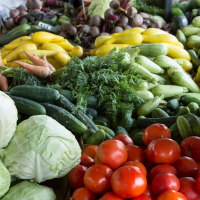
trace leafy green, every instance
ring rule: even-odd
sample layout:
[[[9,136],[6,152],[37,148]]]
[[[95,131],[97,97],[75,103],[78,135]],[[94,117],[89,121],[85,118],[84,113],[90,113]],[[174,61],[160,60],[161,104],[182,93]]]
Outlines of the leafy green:
[[[76,109],[74,109],[74,113],[81,111],[85,112],[87,105],[87,99],[89,95],[93,95],[99,99],[99,106],[102,102],[104,104],[103,109],[106,115],[109,119],[116,120],[120,115],[129,110],[133,110],[135,106],[136,106],[142,102],[140,98],[137,96],[137,92],[128,84],[133,83],[137,84],[142,81],[141,76],[135,74],[135,70],[129,69],[130,59],[128,54],[124,50],[118,51],[115,49],[105,57],[88,57],[82,60],[76,57],[72,57],[72,59],[68,62],[61,79],[57,81],[63,87],[71,90],[73,97],[77,99]]]

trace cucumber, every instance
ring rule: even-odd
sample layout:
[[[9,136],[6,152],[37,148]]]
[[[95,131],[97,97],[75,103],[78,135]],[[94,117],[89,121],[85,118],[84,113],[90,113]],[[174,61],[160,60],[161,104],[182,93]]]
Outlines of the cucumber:
[[[145,103],[141,106],[139,108],[137,112],[138,115],[142,115],[145,116],[149,115],[152,111],[153,110],[159,105],[161,101],[164,97],[164,96],[162,93],[160,96],[156,96],[152,99],[151,99]]]
[[[191,35],[191,36],[187,38],[187,46],[191,49],[195,47],[195,48],[199,48],[200,44],[200,36],[195,35]]]
[[[132,129],[134,121],[136,120],[130,117],[123,117],[122,120],[121,119],[118,125],[122,127],[128,132]]]
[[[135,134],[132,138],[133,142],[134,140],[134,145],[141,146],[146,146],[143,141],[142,134],[143,136],[143,132],[139,132]]]
[[[186,138],[194,135],[192,128],[191,128],[189,123],[188,122],[183,116],[179,116],[177,119],[177,126],[179,130],[180,134],[182,138],[183,139],[185,139]]]
[[[176,121],[178,117],[179,116],[171,116],[173,117],[161,118],[142,118],[138,119],[137,123],[139,128],[145,128],[153,124],[158,123],[164,124],[168,127],[172,126]]]
[[[178,95],[173,98],[179,99],[183,96],[186,95],[190,95],[188,96],[199,98],[200,100],[200,93],[185,93]]]
[[[75,99],[72,95],[72,91],[68,90],[60,90],[59,93],[61,94],[71,102],[74,103],[76,103],[76,97]]]
[[[190,113],[190,109],[187,107],[183,107],[182,109],[177,112],[179,113],[176,113],[176,116],[179,116],[184,115]]]
[[[15,103],[15,105],[19,113],[31,116],[32,115],[45,115],[46,113],[46,111],[44,107],[38,103],[28,99],[20,97],[9,95],[9,96]]]
[[[128,135],[129,136],[128,132],[124,129],[124,131],[122,128],[121,130],[117,130],[115,133],[116,136],[121,134]]]
[[[101,125],[107,127],[108,126],[106,121],[105,121],[101,119],[97,119],[93,120],[93,121],[96,126],[99,125]]]
[[[86,112],[87,116],[88,114],[92,116],[94,118],[92,119],[96,119],[98,114],[96,110],[91,108],[87,108]]]
[[[185,49],[187,49],[187,40],[185,36],[181,30],[177,30],[176,37],[179,41],[180,42],[182,43]]]
[[[179,106],[176,110],[176,114],[181,110],[184,106]]]
[[[136,128],[137,129],[133,129],[129,134],[129,135],[132,139],[133,137],[136,133],[143,132],[144,129]]]
[[[192,113],[188,113],[190,114],[184,115],[185,120],[186,119],[187,120],[191,127],[194,133],[194,135],[200,137],[200,120],[197,116]]]
[[[192,35],[194,35],[198,33],[199,31],[200,33],[200,28],[196,27],[187,26],[181,29],[185,36],[188,37]]]
[[[75,117],[81,121],[81,122],[87,126],[87,128],[92,128],[96,131],[98,130],[97,126],[94,123],[86,114],[81,111],[79,111],[79,112],[75,114]],[[75,105],[72,103],[66,98],[62,95],[60,95],[59,99],[55,101],[55,105],[59,106],[65,109],[69,112],[72,113],[74,108],[75,108]]]
[[[169,117],[169,115],[163,110],[159,108],[155,108],[152,112],[152,118],[160,118]]]
[[[199,67],[200,65],[200,60],[197,55],[195,51],[190,49],[189,51],[188,49],[188,52],[191,58],[192,63],[195,67]]]
[[[105,139],[105,135],[106,135],[105,131],[101,129],[100,129],[94,133],[86,142],[86,144],[97,145],[101,144],[104,140]]]
[[[176,96],[176,95],[184,93],[188,91],[189,90],[185,87],[178,86],[174,85],[158,85],[156,86],[151,90],[154,96],[155,96],[159,95],[164,94],[164,98],[167,98]]]
[[[106,122],[108,128],[111,128],[111,121],[107,118],[101,115],[98,115],[96,119],[94,120],[98,120]]]
[[[28,24],[28,19],[27,18],[23,18],[20,22],[20,25],[27,24]]]
[[[186,106],[191,110],[189,111],[197,116],[199,115],[199,105],[197,103],[193,102],[190,103]]]
[[[115,135],[114,131],[107,127],[99,125],[97,125],[98,128],[103,130],[111,136],[112,138],[116,136]]]
[[[34,101],[41,102],[47,102],[56,101],[59,97],[60,95],[58,91],[52,88],[45,87],[39,86],[38,86],[21,85],[17,86],[16,86],[11,89],[10,92],[11,95],[16,96],[23,97]]]
[[[175,139],[180,136],[180,133],[178,128],[177,123],[175,123],[171,126],[169,127],[171,128],[169,128],[171,132],[171,138],[174,139]]]
[[[175,110],[179,107],[179,100],[177,99],[173,99],[169,100],[167,104],[167,108]]]
[[[185,95],[180,98],[180,102],[184,104],[185,105],[187,105],[192,102],[197,103],[199,106],[200,104],[200,98],[196,97],[193,97],[189,95]]]
[[[145,101],[147,101],[154,98],[154,95],[149,91],[137,91],[139,97],[141,98]]]
[[[73,134],[82,135],[87,129],[87,127],[80,121],[70,113],[64,109],[60,107],[47,103],[40,103],[45,107],[46,111],[46,114],[51,117],[57,121],[67,129],[73,133]]]
[[[95,132],[95,130],[91,128],[87,129],[83,134],[83,139],[85,143]]]
[[[135,62],[143,66],[144,67],[152,73],[157,74],[164,74],[165,71],[159,66],[144,56],[138,56],[135,58]]]

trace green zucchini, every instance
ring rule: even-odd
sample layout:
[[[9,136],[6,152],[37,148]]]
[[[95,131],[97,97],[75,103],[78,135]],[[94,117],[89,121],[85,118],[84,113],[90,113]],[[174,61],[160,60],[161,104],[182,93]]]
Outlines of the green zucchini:
[[[105,135],[106,135],[105,131],[101,129],[100,129],[94,133],[86,142],[86,144],[97,145],[101,144],[104,140],[105,139]]]
[[[190,113],[190,109],[188,107],[184,107],[176,113],[176,116],[180,116]]]
[[[147,91],[149,87],[149,83],[147,81],[143,81],[137,84],[130,83],[132,84],[129,85],[137,91]]]
[[[164,94],[164,98],[174,97],[175,96],[179,94],[181,94],[189,91],[188,90],[186,87],[184,87],[173,85],[158,85],[156,86],[151,90],[154,96],[158,96],[159,95]]]
[[[181,29],[185,36],[188,37],[192,35],[194,35],[198,33],[199,31],[200,33],[200,28],[196,27],[187,26]]]
[[[187,46],[191,49],[195,47],[195,48],[199,48],[200,44],[200,36],[195,35],[191,35],[191,36],[187,38]]]
[[[177,30],[176,37],[179,41],[180,42],[182,43],[185,49],[187,49],[187,40],[185,36],[181,30],[179,30],[181,29]]]
[[[26,35],[29,35],[33,33],[41,31],[46,31],[44,29],[40,28],[40,27],[35,25],[31,25],[31,28],[27,30],[26,34],[27,33]],[[49,32],[51,32],[50,30]]]
[[[173,98],[179,99],[183,96],[187,95],[188,96],[195,97],[200,99],[200,93],[185,93],[178,95]]]
[[[154,95],[149,91],[137,91],[139,97],[141,98],[145,101],[147,101],[154,98]]]
[[[135,62],[141,65],[146,68],[146,69],[152,73],[157,74],[164,74],[165,71],[159,66],[144,56],[138,56],[135,58]]]
[[[82,135],[87,129],[87,127],[80,121],[70,113],[66,110],[58,106],[53,105],[48,103],[40,103],[45,107],[46,110],[46,114],[51,117],[57,121],[67,129],[73,133],[73,134]]]
[[[197,103],[199,106],[200,104],[200,98],[196,97],[194,97],[187,95],[185,95],[180,98],[180,102],[184,104],[185,105],[187,105],[192,102]]]
[[[192,129],[194,133],[194,135],[200,137],[200,120],[197,116],[192,113],[188,113],[190,114],[184,115],[184,117],[188,122]]]
[[[22,97],[33,100],[39,102],[47,102],[56,101],[59,97],[60,95],[58,91],[52,88],[45,87],[39,86],[38,86],[21,85],[17,86],[16,86],[11,89],[10,92],[11,95],[16,96]]]
[[[99,125],[97,125],[98,128],[103,130],[111,136],[112,138],[116,136],[115,135],[114,131],[107,127]]]
[[[179,116],[177,119],[177,126],[179,130],[180,134],[182,138],[183,139],[185,139],[186,138],[194,135],[192,128],[191,128],[189,123],[188,122],[183,116]]]
[[[46,111],[44,107],[38,103],[28,99],[20,97],[9,95],[9,96],[15,103],[15,105],[19,113],[31,116],[32,115],[45,115],[46,113]]]
[[[81,122],[87,126],[87,128],[92,128],[96,131],[98,130],[97,126],[95,124],[86,114],[81,111],[77,112],[79,113],[74,114],[76,118],[80,120]],[[55,101],[55,103],[56,105],[61,107],[65,109],[69,112],[72,113],[76,106],[72,103],[66,98],[62,95],[60,95],[59,99]]]
[[[88,118],[93,121],[93,116],[89,114],[87,114]]]
[[[152,118],[160,118],[169,117],[169,115],[163,110],[159,108],[155,108],[152,112]]]
[[[179,107],[179,100],[177,99],[173,99],[169,100],[167,104],[167,108],[175,110]]]
[[[95,132],[95,130],[91,128],[87,129],[83,134],[83,139],[85,143]]]
[[[191,58],[192,64],[197,67],[199,67],[200,65],[200,60],[197,55],[195,51],[190,49],[189,51],[188,49],[188,52]]]
[[[178,128],[177,123],[175,123],[171,126],[169,127],[171,128],[169,128],[171,132],[171,138],[174,139],[175,139],[180,136],[180,133]]]
[[[168,76],[172,78],[173,74],[177,71],[184,71],[183,68],[171,67],[170,66],[167,70],[167,72]]]
[[[197,116],[199,115],[199,105],[197,103],[193,102],[190,103],[186,106],[191,110],[189,111]]]
[[[135,134],[132,138],[133,142],[134,140],[134,145],[141,146],[147,146],[144,144],[143,137],[142,139],[143,132],[139,132]]]
[[[145,128],[153,124],[158,123],[164,124],[168,127],[172,126],[176,121],[178,117],[179,116],[171,116],[173,117],[161,118],[144,118],[138,119],[137,123],[139,128]]]
[[[149,83],[148,91],[153,89],[154,87],[158,85],[158,83],[154,84],[153,83]]]

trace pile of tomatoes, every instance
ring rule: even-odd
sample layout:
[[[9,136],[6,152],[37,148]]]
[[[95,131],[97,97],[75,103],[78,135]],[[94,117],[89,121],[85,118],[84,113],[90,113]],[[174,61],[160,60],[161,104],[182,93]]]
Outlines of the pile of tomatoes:
[[[143,148],[136,146],[130,137],[126,135],[119,135],[112,139],[105,141],[98,146],[93,145],[89,146],[83,150],[80,164],[71,170],[69,177],[70,186],[73,190],[72,200],[157,200],[200,200],[200,138],[195,136],[188,137],[182,141],[180,145],[175,141],[171,139],[171,134],[169,128],[162,124],[155,124],[146,128],[142,136],[147,148]]]

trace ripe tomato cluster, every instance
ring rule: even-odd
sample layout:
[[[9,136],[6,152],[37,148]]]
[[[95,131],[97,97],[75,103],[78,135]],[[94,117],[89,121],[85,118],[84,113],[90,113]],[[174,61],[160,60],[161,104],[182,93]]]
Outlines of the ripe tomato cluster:
[[[143,140],[147,147],[143,148],[136,146],[130,137],[126,135],[119,135],[112,139],[103,142],[98,146],[93,145],[89,146],[83,150],[80,164],[71,170],[69,177],[70,186],[73,190],[72,200],[196,200],[200,199],[200,138],[195,136],[188,137],[181,142],[180,146],[176,141],[171,139],[171,134],[169,129],[163,124],[155,124],[146,128],[143,133]]]

